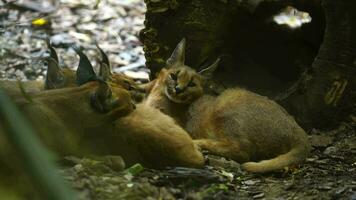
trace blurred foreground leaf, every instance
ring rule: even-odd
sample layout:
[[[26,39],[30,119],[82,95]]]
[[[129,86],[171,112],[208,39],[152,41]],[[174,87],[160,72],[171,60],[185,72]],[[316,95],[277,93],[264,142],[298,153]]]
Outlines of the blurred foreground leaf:
[[[63,200],[72,200],[76,199],[74,193],[57,173],[56,167],[53,161],[53,155],[46,149],[42,145],[28,122],[20,112],[15,105],[0,87],[0,117],[6,126],[4,126],[5,131],[4,132],[12,146],[19,152],[19,156],[25,165],[25,169],[31,176],[36,184],[38,184],[41,191],[46,198],[44,199]]]

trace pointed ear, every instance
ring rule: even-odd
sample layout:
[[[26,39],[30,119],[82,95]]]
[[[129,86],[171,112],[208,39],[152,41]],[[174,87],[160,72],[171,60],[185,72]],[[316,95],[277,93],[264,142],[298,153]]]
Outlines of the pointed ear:
[[[80,58],[79,64],[76,73],[76,81],[77,85],[81,85],[90,81],[97,80],[97,77],[89,60],[87,56],[83,53],[79,47],[75,46],[71,47],[74,49],[79,56]]]
[[[185,60],[185,54],[186,40],[184,37],[178,44],[174,50],[172,54],[168,60],[166,62],[167,65],[170,66],[178,64],[184,64]]]
[[[64,73],[62,71],[57,62],[52,58],[50,57],[46,59],[47,63],[47,72],[45,82],[45,86],[44,86],[46,90],[59,88],[64,85],[65,79]]]
[[[102,62],[100,64],[99,75],[104,81],[108,81],[111,80],[112,75],[110,67],[106,64]]]
[[[99,61],[100,65],[99,72],[99,76],[101,76],[102,77],[104,81],[111,80],[112,73],[111,68],[111,66],[108,57],[105,53],[99,46],[96,42],[96,47],[97,47],[101,55],[101,61]]]
[[[204,69],[199,72],[198,73],[206,78],[210,78],[212,77],[214,72],[217,68],[219,64],[220,60],[220,58],[218,58],[213,64],[208,67]]]
[[[101,49],[97,43],[96,42],[96,47],[97,47],[101,55],[101,59],[103,59],[100,61],[104,63],[109,67],[110,71],[111,74],[111,67],[107,54]]]
[[[116,99],[113,100],[112,96],[112,92],[110,86],[104,81],[99,81],[99,85],[97,89],[91,96],[91,104],[93,108],[100,112],[106,113],[118,106],[118,100]]]
[[[47,36],[46,41],[47,47],[50,51],[50,57],[54,59],[58,64],[59,62],[58,56],[57,54],[51,43],[49,38]]]

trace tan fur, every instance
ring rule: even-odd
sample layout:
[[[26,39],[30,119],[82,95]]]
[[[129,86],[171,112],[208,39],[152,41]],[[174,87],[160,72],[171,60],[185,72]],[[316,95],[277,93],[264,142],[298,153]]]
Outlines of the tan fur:
[[[168,67],[159,74],[151,91],[147,98],[147,104],[160,109],[163,112],[171,116],[191,134],[196,144],[212,153],[233,159],[238,162],[243,163],[243,168],[251,172],[266,172],[274,170],[281,169],[286,166],[298,164],[304,161],[310,149],[306,133],[284,109],[272,100],[254,93],[238,88],[227,90],[217,97],[203,95],[202,89],[204,82],[204,77],[190,68],[184,65],[184,60],[173,62],[171,58]],[[173,91],[176,86],[183,86],[184,90],[178,96],[173,92],[168,93],[167,91]],[[185,57],[179,55],[179,44],[172,56],[180,58]],[[188,83],[192,81],[196,82],[193,87],[188,87]],[[178,77],[170,77],[175,73]],[[180,53],[185,53],[182,49]]]
[[[0,86],[6,91],[9,96],[14,97],[20,97],[27,94],[30,95],[45,90],[44,84],[45,85],[44,81],[28,81],[20,82],[22,81],[4,80],[0,80]],[[121,87],[127,90],[129,90],[133,98],[136,102],[140,102],[144,98],[145,90],[131,78],[123,74],[112,74],[110,81],[109,79],[110,84],[114,87]],[[66,68],[62,68],[62,72],[65,78],[64,83],[56,85],[55,89],[65,88],[72,87],[76,87],[76,76],[75,71]],[[21,91],[21,86],[24,91]]]
[[[123,141],[128,147],[128,149],[133,149],[140,152],[140,157],[136,158],[123,154],[123,155],[129,163],[132,163],[132,159],[138,160],[150,167],[158,168],[162,168],[166,166],[202,167],[204,164],[204,158],[191,138],[188,133],[175,123],[173,119],[154,108],[143,104],[138,104],[136,110],[131,113],[127,116],[119,119],[115,125],[115,128],[118,133],[118,140]]]
[[[24,92],[30,95],[31,94],[37,93],[41,91],[45,90],[45,81],[40,80],[38,81],[25,81],[5,80],[1,80],[0,82],[0,86],[6,91],[8,95],[12,97],[16,97],[23,96],[23,92],[21,91],[21,87],[23,88]],[[76,81],[75,71],[65,68],[60,70],[62,71],[62,72],[65,77],[65,81],[61,85],[57,85],[56,89],[70,87],[74,87],[76,86],[75,79]]]
[[[168,166],[183,166],[200,167],[204,165],[204,160],[190,136],[169,117],[157,110],[151,107],[138,104],[135,110],[128,91],[119,87],[111,87],[112,93],[109,99],[102,101],[107,103],[114,102],[113,100],[118,100],[118,104],[112,104],[116,106],[105,113],[96,111],[91,103],[92,96],[99,88],[97,82],[91,82],[79,87],[44,91],[31,95],[31,102],[24,98],[16,98],[15,101],[23,113],[31,123],[43,142],[52,150],[62,155],[75,155],[79,156],[92,154],[99,155],[113,154],[123,156],[128,165],[139,162],[149,167],[162,168]],[[5,144],[1,149],[2,158],[10,156],[6,155]],[[101,95],[106,94],[106,92],[100,92]],[[0,144],[5,141],[0,139]],[[100,95],[96,98],[101,99]]]
[[[131,77],[127,76],[124,74],[118,74],[114,73],[113,75],[112,73],[110,80],[107,81],[110,82],[113,87],[120,86],[129,91],[133,99],[136,103],[140,102],[144,99],[145,95],[145,88],[143,87],[139,84],[134,81]]]
[[[150,88],[149,94],[146,99],[144,103],[159,109],[160,110],[170,116],[176,116],[174,117],[179,125],[184,126],[186,122],[186,111],[191,103],[199,97],[203,95],[202,81],[201,77],[193,70],[187,67],[182,67],[178,68],[173,68],[169,70],[163,68],[159,74],[158,78],[152,81],[154,84]],[[180,87],[187,87],[186,92],[180,94],[176,94],[173,88],[175,83],[175,81],[169,76],[173,74],[181,74],[179,75],[186,78],[180,79]],[[187,86],[190,81],[190,77],[196,85],[194,89]],[[171,99],[175,99],[174,101]]]
[[[22,96],[22,93],[20,87],[24,87],[23,88],[25,92],[30,94],[32,93],[36,93],[41,91],[44,90],[44,82],[42,81],[29,81],[23,82],[11,80],[1,80],[0,82],[0,86],[6,91],[9,96],[13,97],[18,96]]]

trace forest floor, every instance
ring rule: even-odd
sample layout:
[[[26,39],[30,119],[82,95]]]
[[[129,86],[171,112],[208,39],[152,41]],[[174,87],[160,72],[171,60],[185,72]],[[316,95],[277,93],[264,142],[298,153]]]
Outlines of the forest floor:
[[[268,174],[253,174],[242,171],[238,163],[214,156],[207,156],[209,163],[204,169],[176,168],[161,170],[143,169],[138,164],[120,172],[116,172],[110,168],[110,163],[85,159],[71,159],[71,165],[63,171],[64,176],[73,183],[74,187],[80,191],[83,199],[189,199],[193,200],[206,199],[307,199],[343,199],[352,200],[356,199],[356,123],[344,123],[339,128],[329,131],[323,131],[313,130],[309,137],[313,148],[311,154],[304,164]]]
[[[313,148],[311,154],[303,165],[268,174],[253,174],[242,171],[237,163],[219,157],[208,155],[209,163],[204,169],[174,168],[162,170],[145,169],[138,164],[123,170],[118,170],[112,162],[93,160],[85,158],[66,158],[61,173],[79,191],[80,199],[255,199],[356,199],[356,122],[342,123],[337,129],[327,131],[311,130],[309,135]],[[45,37],[49,36],[60,57],[60,64],[74,69],[78,63],[78,59],[70,46],[74,44],[81,44],[95,66],[98,53],[95,49],[95,40],[108,53],[115,72],[123,72],[141,79],[147,78],[148,70],[144,68],[144,58],[142,45],[138,39],[138,33],[143,27],[145,7],[143,0],[102,0],[97,8],[95,8],[96,1],[74,0],[46,1],[27,1],[24,0],[9,4],[0,3],[0,78],[26,80],[43,79],[46,67],[37,59],[46,55]]]

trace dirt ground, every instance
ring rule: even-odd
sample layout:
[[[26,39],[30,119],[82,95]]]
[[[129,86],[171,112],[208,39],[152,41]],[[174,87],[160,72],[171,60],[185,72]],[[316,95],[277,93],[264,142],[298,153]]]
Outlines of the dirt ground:
[[[223,158],[214,156],[207,156],[209,163],[204,169],[176,168],[161,170],[144,169],[136,165],[124,171],[116,172],[110,168],[110,164],[84,159],[72,162],[72,166],[63,170],[64,176],[71,181],[74,187],[80,191],[83,199],[190,199],[194,200],[205,199],[318,199],[356,199],[356,123],[345,123],[335,130],[327,131],[321,131],[313,130],[310,136],[310,140],[313,146],[311,154],[304,164],[269,174],[253,174],[241,171],[238,164],[232,161],[228,161]]]
[[[310,138],[313,148],[310,156],[303,165],[268,174],[252,174],[241,171],[238,164],[220,157],[208,155],[209,164],[203,169],[174,168],[163,170],[145,169],[138,164],[123,170],[111,161],[101,161],[82,158],[64,158],[63,167],[61,173],[73,186],[80,194],[79,199],[356,199],[356,122],[345,122],[335,129],[327,131],[313,130],[309,132]],[[98,55],[93,42],[98,41],[102,48],[107,51],[115,71],[120,72],[124,71],[140,78],[147,78],[147,71],[144,67],[144,59],[142,46],[138,39],[138,32],[143,26],[145,8],[142,0],[102,0],[96,10],[95,1],[73,0],[47,1],[18,1],[18,6],[0,3],[0,79],[18,79],[25,80],[42,79],[45,75],[45,67],[38,59],[46,54],[45,38],[49,36],[60,55],[61,65],[75,69],[78,59],[70,47],[73,43],[82,45],[94,64]],[[41,25],[39,19],[43,19],[45,23]]]

